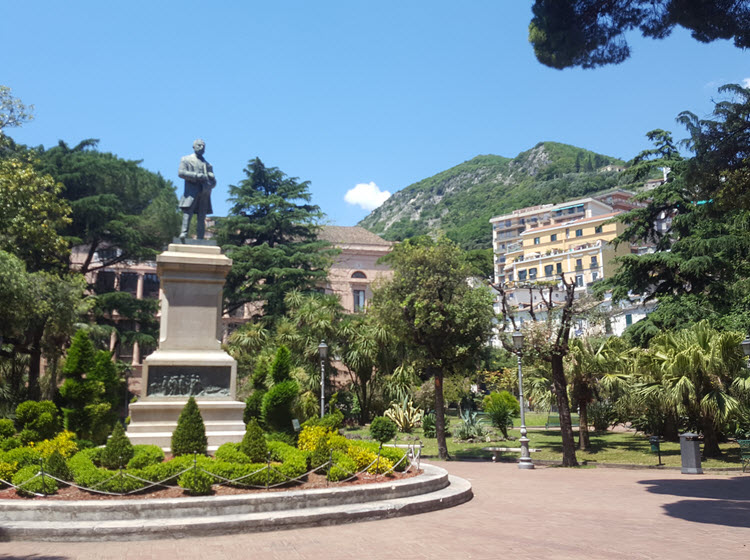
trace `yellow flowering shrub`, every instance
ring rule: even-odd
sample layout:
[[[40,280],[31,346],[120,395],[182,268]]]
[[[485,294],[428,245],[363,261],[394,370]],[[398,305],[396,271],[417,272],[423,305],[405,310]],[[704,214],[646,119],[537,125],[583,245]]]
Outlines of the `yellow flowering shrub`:
[[[351,445],[348,450],[347,455],[352,459],[353,459],[356,465],[357,471],[360,471],[364,469],[374,461],[377,459],[377,455],[371,451],[362,447],[355,445]]]
[[[322,426],[306,426],[301,431],[298,438],[298,449],[305,451],[314,451],[317,446],[320,439],[323,438],[328,438],[330,433],[328,429]]]
[[[46,458],[50,456],[54,451],[58,451],[64,458],[69,458],[78,451],[77,445],[73,440],[75,436],[73,432],[66,430],[59,433],[55,438],[48,440],[44,440],[35,444],[35,448],[38,450],[42,457]]]
[[[18,470],[18,462],[15,461],[11,462],[0,462],[0,479],[5,481],[10,482],[13,476]]]

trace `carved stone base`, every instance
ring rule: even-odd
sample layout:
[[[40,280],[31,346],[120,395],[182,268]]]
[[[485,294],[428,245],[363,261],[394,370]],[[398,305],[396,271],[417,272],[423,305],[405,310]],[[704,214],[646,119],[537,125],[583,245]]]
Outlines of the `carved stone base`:
[[[133,444],[151,444],[160,446],[164,451],[169,451],[171,446],[171,437],[187,399],[183,397],[166,400],[145,399],[130,405],[130,423],[127,430],[127,435]],[[225,400],[197,400],[196,400],[205,424],[209,451],[214,451],[223,443],[241,441],[245,433],[245,426],[243,422],[243,414],[245,406],[244,402]]]

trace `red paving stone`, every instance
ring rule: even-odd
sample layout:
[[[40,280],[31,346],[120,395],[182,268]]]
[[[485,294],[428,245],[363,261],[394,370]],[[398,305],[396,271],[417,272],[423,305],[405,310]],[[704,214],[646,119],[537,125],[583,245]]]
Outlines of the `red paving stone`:
[[[380,521],[267,533],[198,538],[131,542],[53,543],[0,543],[0,560],[23,558],[39,560],[88,559],[188,559],[235,558],[292,560],[323,559],[445,559],[458,560],[479,558],[546,559],[741,559],[750,560],[750,474],[682,475],[677,471],[539,468],[523,472],[514,465],[483,462],[451,462],[440,465],[473,483],[475,499],[458,507],[426,514]]]

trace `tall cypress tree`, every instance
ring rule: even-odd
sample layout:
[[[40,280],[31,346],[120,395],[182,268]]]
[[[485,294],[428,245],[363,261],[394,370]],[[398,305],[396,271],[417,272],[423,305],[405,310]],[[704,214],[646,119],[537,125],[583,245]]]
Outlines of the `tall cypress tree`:
[[[291,290],[311,288],[317,280],[325,278],[333,252],[328,243],[317,239],[318,221],[323,215],[319,207],[310,203],[309,182],[288,176],[278,168],[265,166],[258,157],[249,162],[244,171],[246,178],[237,185],[230,185],[231,210],[228,217],[219,221],[217,229],[217,239],[228,257],[233,260],[233,266],[225,285],[225,308],[230,312],[249,302],[263,302],[263,315],[273,321],[285,313],[284,295]]]

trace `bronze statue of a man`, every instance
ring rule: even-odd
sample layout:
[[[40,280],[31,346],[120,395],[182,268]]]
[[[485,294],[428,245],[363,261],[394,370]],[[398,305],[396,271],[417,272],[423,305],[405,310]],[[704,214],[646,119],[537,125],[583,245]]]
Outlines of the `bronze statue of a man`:
[[[204,239],[205,231],[205,219],[207,215],[212,213],[211,198],[210,200],[211,190],[217,185],[212,166],[204,158],[205,142],[198,138],[193,144],[194,153],[181,158],[178,174],[179,177],[185,180],[184,193],[179,205],[183,213],[183,218],[180,238],[185,239],[188,234],[189,225],[193,214],[197,214],[197,239]]]

